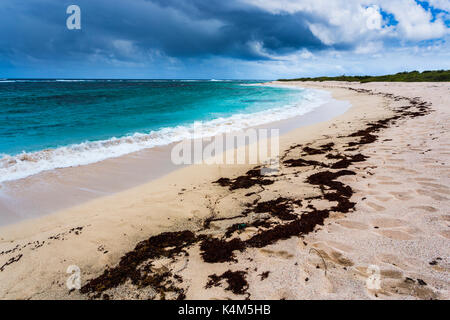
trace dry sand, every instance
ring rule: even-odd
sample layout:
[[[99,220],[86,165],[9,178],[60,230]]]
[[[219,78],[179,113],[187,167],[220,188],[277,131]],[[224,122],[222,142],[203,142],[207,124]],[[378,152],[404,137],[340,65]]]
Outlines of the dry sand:
[[[283,136],[280,142],[282,158],[280,171],[270,176],[259,176],[259,169],[251,166],[215,166],[197,165],[184,168],[144,185],[41,218],[27,221],[0,229],[0,298],[31,299],[139,298],[240,299],[449,299],[450,214],[448,210],[450,198],[450,136],[449,132],[450,112],[446,104],[450,95],[450,83],[373,83],[367,84],[328,82],[288,84],[329,90],[337,100],[349,100],[353,106],[345,114],[328,121],[294,130]],[[83,289],[70,292],[66,287],[67,269],[70,265],[80,266]]]

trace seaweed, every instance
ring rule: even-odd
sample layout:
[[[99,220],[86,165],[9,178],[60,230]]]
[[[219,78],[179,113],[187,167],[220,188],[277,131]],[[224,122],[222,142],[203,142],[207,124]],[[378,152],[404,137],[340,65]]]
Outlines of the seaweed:
[[[247,189],[255,185],[269,185],[274,183],[274,181],[266,178],[261,174],[261,170],[256,169],[252,169],[245,174],[234,179],[225,178],[221,178],[214,182],[218,184],[223,187],[228,186],[230,190],[243,189]]]
[[[314,185],[319,185],[323,191],[323,186],[328,186],[330,189],[335,190],[344,196],[349,197],[353,194],[351,187],[344,185],[342,182],[334,181],[341,176],[348,175],[356,175],[355,171],[346,170],[342,170],[337,172],[325,171],[320,172],[313,174],[307,178],[307,182]]]
[[[81,293],[100,293],[106,290],[119,286],[129,280],[134,284],[140,287],[150,285],[156,288],[160,287],[162,282],[168,278],[171,274],[165,273],[158,275],[150,275],[146,272],[139,271],[139,266],[144,262],[148,260],[163,257],[172,258],[187,247],[195,242],[197,238],[193,232],[187,231],[161,233],[139,243],[134,249],[122,257],[118,265],[114,268],[106,269],[102,275],[87,282],[81,289]]]
[[[10,265],[19,261],[23,256],[23,254],[20,254],[16,256],[11,258],[5,263],[1,266],[0,267],[0,272],[4,271],[5,268]]]
[[[282,220],[293,220],[299,217],[295,214],[292,214],[292,200],[281,197],[274,200],[267,201],[263,202],[258,202],[256,206],[253,210],[256,213],[262,213],[267,212],[276,217]]]
[[[334,143],[332,142],[330,143],[319,146],[319,148],[313,148],[306,146],[308,147],[303,148],[303,152],[308,155],[314,155],[323,154],[329,151],[331,151],[334,145]]]
[[[261,279],[261,281],[265,280],[267,277],[268,279],[268,277],[270,273],[270,271],[266,271],[260,274],[259,275]]]
[[[348,168],[352,163],[357,162],[364,162],[367,158],[367,157],[361,154],[355,154],[357,155],[345,156],[341,160],[334,163],[329,167],[332,169],[341,169]]]
[[[268,223],[267,219],[259,219],[251,223],[237,223],[233,224],[226,229],[224,236],[225,238],[229,238],[234,232],[239,230],[243,230],[248,227],[261,227],[268,228],[273,224],[269,222]]]
[[[247,281],[245,277],[247,273],[244,271],[234,271],[228,270],[219,276],[215,274],[209,276],[209,280],[204,288],[210,288],[213,286],[218,287],[223,279],[226,279],[228,286],[224,289],[232,292],[237,295],[241,295],[245,294],[249,286]]]
[[[245,248],[245,243],[239,239],[235,238],[229,241],[224,240],[210,237],[208,237],[202,241],[200,247],[201,251],[201,255],[204,261],[210,263],[219,263],[223,262],[236,261],[233,251],[243,251]]]
[[[306,160],[299,158],[301,159],[290,159],[283,162],[286,165],[290,167],[296,167],[315,166],[313,167],[322,166],[320,167],[327,166],[323,163],[318,161],[310,160]]]

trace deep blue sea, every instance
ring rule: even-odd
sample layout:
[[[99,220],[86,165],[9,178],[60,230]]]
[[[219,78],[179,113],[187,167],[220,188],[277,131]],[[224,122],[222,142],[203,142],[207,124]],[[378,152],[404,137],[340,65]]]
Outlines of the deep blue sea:
[[[284,119],[306,113],[319,105],[326,99],[322,93],[308,90],[258,85],[261,81],[170,80],[0,80],[0,182],[18,179],[47,170],[64,167],[88,164],[140,150],[170,143],[192,137],[194,123],[201,128],[201,135],[208,136]]]

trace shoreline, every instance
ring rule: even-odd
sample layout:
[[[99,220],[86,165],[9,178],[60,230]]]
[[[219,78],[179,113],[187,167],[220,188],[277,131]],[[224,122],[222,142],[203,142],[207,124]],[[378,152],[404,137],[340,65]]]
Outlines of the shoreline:
[[[409,201],[412,206],[422,207],[420,216],[410,217],[409,222],[419,224],[425,210],[442,220],[437,221],[445,224],[446,193],[445,184],[449,174],[433,175],[445,179],[441,183],[417,179],[418,183],[434,184],[435,191],[422,190],[414,200],[396,190],[389,198],[382,194],[383,189],[396,186],[397,181],[388,179],[389,174],[380,175],[370,171],[383,170],[394,171],[404,175],[398,151],[410,138],[406,131],[416,119],[393,119],[407,100],[396,97],[407,94],[411,102],[419,93],[414,84],[364,85],[348,83],[328,83],[320,84],[300,83],[331,90],[336,98],[348,99],[353,106],[346,113],[330,120],[294,130],[281,137],[280,146],[284,153],[283,162],[289,164],[305,151],[305,146],[317,150],[331,141],[330,149],[312,156],[305,169],[302,161],[295,170],[290,164],[283,167],[284,178],[274,177],[273,185],[261,190],[255,184],[254,195],[248,190],[229,191],[227,187],[212,183],[220,178],[244,175],[253,166],[193,166],[173,172],[153,182],[67,210],[59,214],[44,217],[37,223],[24,222],[19,226],[0,228],[0,266],[5,266],[0,275],[0,298],[42,298],[77,299],[89,297],[76,292],[70,295],[65,287],[65,269],[72,263],[81,267],[85,292],[95,293],[94,298],[106,297],[103,289],[98,297],[95,282],[85,282],[85,279],[100,279],[107,285],[108,278],[99,278],[106,265],[115,266],[123,255],[133,249],[138,242],[168,231],[175,232],[189,230],[216,238],[226,230],[232,232],[226,238],[240,239],[248,247],[231,254],[237,262],[229,264],[228,260],[212,263],[206,261],[217,259],[204,254],[205,247],[197,246],[187,234],[182,243],[175,243],[176,248],[189,250],[189,264],[184,268],[184,260],[175,251],[172,262],[160,256],[151,268],[153,273],[169,264],[169,270],[183,270],[178,273],[184,280],[179,286],[187,299],[212,298],[244,298],[249,294],[252,299],[311,298],[376,298],[373,292],[368,292],[364,285],[371,252],[358,237],[374,237],[379,248],[397,248],[397,259],[393,267],[387,252],[375,259],[382,267],[381,274],[391,282],[376,293],[385,298],[445,298],[448,293],[448,282],[439,283],[439,278],[448,274],[448,231],[439,231],[439,225],[428,221],[429,226],[406,226],[408,219],[398,221],[388,216],[390,211],[404,211],[398,201]],[[253,225],[240,232],[236,229],[227,229],[238,223],[254,224],[255,209],[247,216],[238,216],[255,201],[260,204],[282,198],[301,200],[290,204],[285,217],[267,217],[276,226],[284,227],[291,221],[303,221],[291,216],[311,206],[320,211],[328,209],[329,203],[323,199],[307,203],[306,198],[321,196],[320,189],[303,184],[307,175],[320,169],[319,163],[334,164],[322,158],[324,154],[349,153],[343,149],[356,148],[370,159],[348,163],[355,175],[338,179],[352,188],[351,200],[356,206],[351,209],[341,196],[335,199],[343,208],[331,210],[326,220],[339,221],[324,225],[300,237],[292,235],[261,247],[253,246],[255,234],[269,232],[273,226]],[[352,141],[338,142],[344,137],[365,129],[367,124],[390,118],[390,122],[402,121],[402,126],[384,128],[368,146],[342,147]],[[204,288],[209,276],[215,274],[227,281],[225,270],[230,268],[242,277],[244,272],[248,286],[241,291],[231,292],[223,289],[220,282],[211,282],[210,288]],[[422,272],[421,279],[426,285],[414,278],[414,260],[403,259],[404,254],[426,261],[439,256],[443,262],[435,262],[442,269]],[[420,94],[433,101],[433,109],[448,117],[440,104],[448,92],[446,85],[426,84],[427,90],[440,92],[441,100],[422,90]],[[108,295],[118,299],[135,297],[136,292],[146,293],[128,284],[109,288]],[[421,247],[436,248],[430,255],[408,251],[408,241],[415,241],[414,232],[418,234]],[[391,142],[397,155],[378,159],[386,145],[399,137],[406,140]],[[313,247],[328,266],[329,276],[324,275],[320,257],[309,255]],[[417,146],[418,151],[406,148],[404,152],[424,152],[432,143]],[[30,275],[29,266],[34,266],[41,277],[40,282]],[[358,222],[357,219],[379,219],[369,232],[369,222]],[[448,170],[448,165],[436,165],[428,170]],[[426,140],[430,128],[425,123],[421,133]],[[262,271],[269,272],[267,280],[262,281],[258,275]],[[379,183],[366,186],[366,182],[381,177]],[[398,90],[398,95],[386,96],[388,90]],[[393,135],[383,131],[404,130]],[[391,200],[394,210],[385,210]],[[377,205],[376,196],[386,203]],[[404,282],[405,277],[413,279],[413,283]],[[425,206],[429,197],[434,205]],[[436,134],[437,139],[444,137],[446,133]],[[409,170],[419,165],[413,161]],[[377,94],[377,90],[385,92],[383,97]],[[244,270],[256,267],[258,272]],[[365,206],[363,198],[371,198]],[[339,191],[339,184],[333,184],[334,188]],[[326,239],[332,236],[341,236],[336,239]],[[307,291],[297,289],[309,286]],[[429,238],[420,238],[425,233]],[[427,119],[428,115],[417,115]]]
[[[171,162],[170,151],[177,142],[162,146],[153,147],[117,157],[86,165],[55,169],[47,171],[19,180],[4,182],[0,192],[0,209],[2,216],[0,227],[11,225],[29,219],[34,219],[74,207],[90,201],[122,192],[151,182],[189,165],[175,165]],[[303,115],[244,129],[266,129],[279,128],[281,136],[297,128],[328,120],[344,112],[349,108],[344,102],[331,99]]]
[[[42,149],[17,152],[20,148],[11,154],[4,153],[1,159],[0,178],[0,184],[23,179],[45,172],[60,169],[89,165],[155,148],[162,147],[187,139],[191,139],[192,134],[206,138],[211,135],[241,130],[299,116],[310,111],[330,99],[326,91],[314,90],[278,85],[270,85],[262,83],[254,84],[234,84],[235,86],[244,88],[248,87],[262,89],[285,89],[282,95],[278,96],[279,92],[269,90],[273,96],[271,108],[260,110],[254,110],[248,113],[238,109],[233,113],[212,119],[206,120],[190,119],[188,123],[181,122],[152,129],[130,129],[131,132],[123,135],[105,137],[99,140],[87,138],[64,145],[59,145],[52,147],[42,147]],[[277,105],[276,101],[290,96],[292,92],[298,95],[294,104],[289,99],[281,105]],[[202,125],[196,126],[197,122]]]

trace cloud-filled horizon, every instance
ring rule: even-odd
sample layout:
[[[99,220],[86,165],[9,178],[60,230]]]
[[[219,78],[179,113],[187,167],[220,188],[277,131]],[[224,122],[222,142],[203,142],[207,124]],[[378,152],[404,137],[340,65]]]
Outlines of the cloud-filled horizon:
[[[264,79],[330,75],[376,75],[415,70],[450,69],[450,49],[448,43],[450,32],[450,2],[446,0],[417,1],[413,0],[235,0],[70,0],[3,0],[0,9],[0,78],[123,78]],[[81,8],[81,30],[70,30],[66,27],[67,7],[74,4]]]

